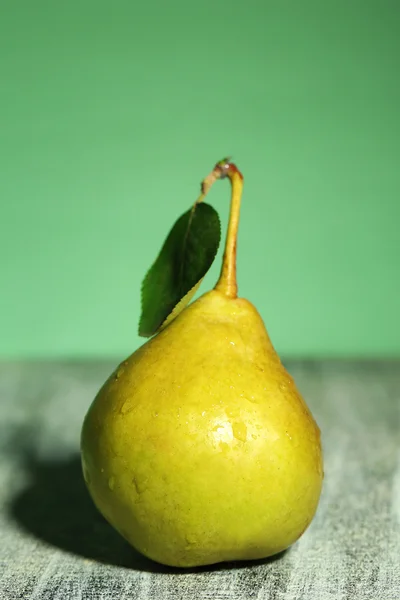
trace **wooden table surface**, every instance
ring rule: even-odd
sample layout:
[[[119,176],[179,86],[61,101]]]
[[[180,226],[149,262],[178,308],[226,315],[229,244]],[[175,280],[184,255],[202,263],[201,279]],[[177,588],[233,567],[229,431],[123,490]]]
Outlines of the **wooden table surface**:
[[[290,550],[275,559],[253,564],[224,564],[185,572],[164,568],[136,554],[102,518],[92,505],[82,480],[79,457],[79,438],[82,419],[97,390],[117,362],[70,362],[2,363],[0,367],[0,600],[56,600],[207,599],[324,600],[331,599],[400,600],[400,362],[293,361],[286,363],[321,427],[325,458],[324,490],[318,512],[309,530]]]

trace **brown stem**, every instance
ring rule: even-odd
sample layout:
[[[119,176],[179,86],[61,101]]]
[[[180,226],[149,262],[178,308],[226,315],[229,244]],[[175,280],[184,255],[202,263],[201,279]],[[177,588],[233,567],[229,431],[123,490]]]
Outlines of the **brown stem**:
[[[203,201],[214,182],[227,176],[230,180],[231,186],[231,201],[230,212],[226,242],[221,273],[215,289],[219,291],[230,298],[237,298],[236,261],[236,251],[241,199],[243,186],[243,176],[236,166],[227,158],[216,164],[214,168],[211,172],[203,181],[201,185],[201,193],[193,207],[194,211],[197,204]]]
[[[227,162],[223,164],[218,163],[222,171],[221,177],[227,176],[230,180],[231,186],[231,200],[229,221],[221,273],[215,289],[221,292],[229,298],[236,298],[238,289],[237,287],[236,266],[237,241],[241,200],[243,185],[243,177],[241,173],[233,163]]]

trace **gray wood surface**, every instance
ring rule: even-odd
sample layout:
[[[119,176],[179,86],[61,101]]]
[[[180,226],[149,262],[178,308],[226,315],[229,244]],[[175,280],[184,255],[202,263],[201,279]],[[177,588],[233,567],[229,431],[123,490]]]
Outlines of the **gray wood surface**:
[[[345,599],[400,600],[400,362],[296,361],[287,364],[322,429],[326,473],[322,499],[316,518],[308,531],[290,550],[275,559],[255,564],[232,564],[181,572],[165,568],[140,557],[119,537],[94,509],[82,481],[79,458],[79,436],[82,419],[99,386],[115,366],[113,362],[61,363],[12,363],[0,365],[0,599],[108,600],[149,599],[241,599],[308,600]]]

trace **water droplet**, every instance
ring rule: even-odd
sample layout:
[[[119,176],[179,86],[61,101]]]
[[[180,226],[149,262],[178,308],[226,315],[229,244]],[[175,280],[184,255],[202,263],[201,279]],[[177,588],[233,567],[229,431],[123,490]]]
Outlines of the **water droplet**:
[[[185,537],[187,544],[187,549],[195,544],[196,544],[196,538],[191,533],[187,533],[185,536]]]
[[[202,416],[205,416],[206,412],[207,411],[203,411],[202,414]]]
[[[246,442],[247,438],[247,426],[242,422],[235,422],[232,424],[232,428],[233,436],[240,441],[245,442]]]
[[[230,340],[230,344],[234,346],[235,346],[235,342],[231,341]]]
[[[122,414],[125,414],[129,412],[132,408],[132,406],[127,400],[122,406],[120,410],[121,415]]]
[[[108,485],[110,490],[113,491],[115,486],[115,478],[112,476],[111,476],[108,481]]]
[[[83,464],[83,473],[84,479],[87,485],[89,485],[91,482],[91,480],[89,472],[85,464]]]
[[[125,370],[125,367],[127,363],[125,360],[124,362],[120,364],[115,374],[115,380],[117,380],[121,377]]]
[[[146,491],[148,479],[139,479],[137,476],[133,477],[132,482],[138,495],[142,494]]]

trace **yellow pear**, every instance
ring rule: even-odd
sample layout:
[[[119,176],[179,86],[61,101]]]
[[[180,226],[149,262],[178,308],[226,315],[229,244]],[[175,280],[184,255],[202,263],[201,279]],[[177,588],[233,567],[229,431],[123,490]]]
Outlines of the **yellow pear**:
[[[278,553],[295,542],[310,524],[318,505],[323,477],[320,431],[305,403],[274,349],[259,313],[249,301],[237,297],[236,276],[236,242],[242,184],[241,173],[230,163],[226,163],[223,174],[230,178],[232,186],[231,212],[221,277],[215,289],[205,294],[186,308],[171,322],[120,365],[103,386],[90,408],[83,425],[81,446],[84,477],[93,500],[106,519],[139,551],[151,559],[170,566],[190,567],[228,561],[260,559]]]

